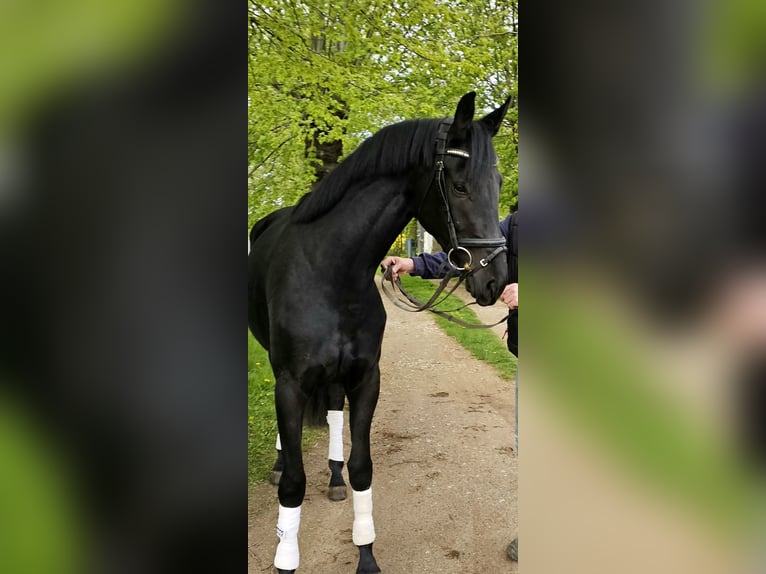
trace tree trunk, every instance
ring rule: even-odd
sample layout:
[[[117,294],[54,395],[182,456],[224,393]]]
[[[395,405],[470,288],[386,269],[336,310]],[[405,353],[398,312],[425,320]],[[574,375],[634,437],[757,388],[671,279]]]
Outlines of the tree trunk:
[[[321,130],[314,128],[306,142],[305,157],[314,157],[316,161],[314,165],[315,180],[314,187],[328,174],[336,167],[343,152],[341,140],[319,141],[323,133]]]
[[[342,139],[328,140],[323,139],[327,132],[317,127],[316,123],[312,120],[306,140],[305,158],[314,158],[314,168],[315,180],[312,188],[316,187],[338,164],[343,152]],[[311,49],[317,53],[324,53],[327,45],[325,35],[311,37]],[[335,96],[338,106],[333,115],[340,120],[346,120],[348,107],[346,103]],[[336,51],[341,51],[346,43],[331,43],[331,48],[334,47]],[[319,87],[317,91],[326,93],[326,88]]]

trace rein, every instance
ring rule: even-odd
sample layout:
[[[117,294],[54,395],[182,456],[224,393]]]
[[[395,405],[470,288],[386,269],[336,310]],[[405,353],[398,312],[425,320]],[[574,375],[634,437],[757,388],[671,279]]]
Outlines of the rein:
[[[475,302],[467,303],[457,308],[446,311],[434,308],[445,301],[460,285],[472,271],[465,274],[461,274],[458,280],[454,285],[441,299],[437,300],[455,274],[456,269],[451,268],[442,280],[436,290],[426,303],[419,300],[404,289],[398,277],[394,280],[391,266],[389,266],[381,277],[381,290],[389,299],[395,305],[401,309],[411,312],[421,312],[426,310],[463,327],[475,329],[484,328],[490,328],[500,324],[508,319],[510,313],[495,323],[491,324],[479,324],[469,323],[450,314],[458,311],[476,303]],[[407,300],[400,299],[395,295],[396,291],[400,292]],[[390,282],[391,288],[386,288],[386,282]]]

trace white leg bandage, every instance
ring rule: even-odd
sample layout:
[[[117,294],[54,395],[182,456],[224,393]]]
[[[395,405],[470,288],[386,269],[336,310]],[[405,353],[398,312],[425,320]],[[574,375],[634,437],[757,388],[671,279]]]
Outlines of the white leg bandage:
[[[372,491],[370,487],[369,489],[359,492],[352,489],[353,495],[354,518],[352,539],[355,545],[360,546],[372,543],[375,539],[375,532],[372,513]]]
[[[277,535],[280,539],[274,560],[274,566],[279,569],[286,570],[293,570],[298,568],[299,562],[298,535],[300,520],[301,507],[293,508],[283,507],[280,503],[279,508],[279,514],[277,526]]]
[[[329,410],[327,414],[327,422],[329,426],[329,439],[328,460],[344,462],[343,449],[343,428],[344,414],[342,410],[340,411]]]
[[[276,443],[276,450],[282,450],[281,442],[279,433],[277,434]]]

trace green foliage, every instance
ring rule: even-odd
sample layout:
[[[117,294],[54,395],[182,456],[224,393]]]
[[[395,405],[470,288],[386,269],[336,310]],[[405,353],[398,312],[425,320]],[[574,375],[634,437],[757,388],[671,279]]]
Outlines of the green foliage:
[[[274,400],[274,376],[270,366],[267,352],[255,340],[248,332],[248,475],[249,483],[267,480],[276,456],[275,447],[277,428]],[[318,438],[324,434],[323,429],[303,428],[303,448],[307,448],[314,444]]]
[[[179,2],[171,0],[138,0],[130,2],[105,2],[97,0],[66,0],[58,2],[0,2],[0,130],[6,138],[10,131],[23,127],[41,107],[70,96],[70,90],[99,84],[98,80],[114,78],[115,71],[130,71],[155,57],[153,51],[162,48],[174,25],[178,23]]]
[[[85,571],[88,565],[85,518],[80,511],[80,503],[70,461],[61,456],[65,441],[54,432],[50,432],[50,421],[37,420],[40,414],[29,410],[13,393],[4,392],[0,397],[0,513],[4,525],[0,541],[0,571],[27,574],[59,573],[72,574]]]
[[[514,380],[516,369],[517,360],[508,350],[505,344],[492,332],[488,329],[468,329],[451,322],[441,317],[434,315],[436,322],[447,334],[455,339],[474,356],[478,359],[494,367],[505,380]],[[402,285],[407,291],[420,300],[427,301],[432,295],[436,288],[435,283],[406,275],[401,277]],[[477,324],[482,323],[470,308],[465,308],[451,314],[466,322]],[[438,307],[446,310],[455,309],[463,305],[462,301],[453,295]]]
[[[708,82],[719,91],[734,93],[762,86],[763,78],[764,60],[766,56],[766,3],[759,0],[720,0],[710,4],[705,12],[699,42],[702,54],[701,63],[707,74]]]
[[[350,153],[360,142],[382,126],[409,118],[451,116],[461,95],[470,90],[477,91],[477,115],[492,110],[509,96],[514,99],[503,128],[494,140],[505,182],[500,202],[500,214],[506,214],[517,192],[517,0],[460,0],[448,3],[417,0],[334,2],[327,0],[271,0],[249,5],[249,127],[249,224],[279,207],[292,204],[309,190],[314,179],[312,139],[316,135],[320,141],[342,140],[344,155]]]

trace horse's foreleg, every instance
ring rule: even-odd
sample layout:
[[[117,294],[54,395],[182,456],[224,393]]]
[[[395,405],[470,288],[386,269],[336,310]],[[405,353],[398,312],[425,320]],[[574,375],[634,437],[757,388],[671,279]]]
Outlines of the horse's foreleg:
[[[283,379],[277,381],[275,392],[275,400],[280,439],[282,448],[283,469],[278,488],[279,506],[279,513],[277,525],[277,534],[280,539],[274,559],[274,565],[280,574],[293,573],[299,564],[298,532],[300,524],[301,506],[305,495],[306,479],[303,466],[301,445],[303,412],[306,400],[298,384]]]
[[[359,562],[356,574],[368,574],[381,572],[372,553],[372,545],[375,539],[375,532],[372,511],[372,461],[370,453],[370,432],[373,414],[378,400],[380,379],[377,364],[358,386],[349,393],[350,423],[352,446],[348,465],[349,477],[353,494],[354,516],[352,535],[354,544],[359,547]]]
[[[345,482],[342,475],[342,470],[344,465],[343,442],[343,427],[344,417],[343,408],[345,400],[345,391],[342,385],[337,383],[333,383],[328,386],[328,407],[327,420],[329,431],[328,464],[331,474],[328,491],[328,499],[336,501],[345,500],[347,495]]]

